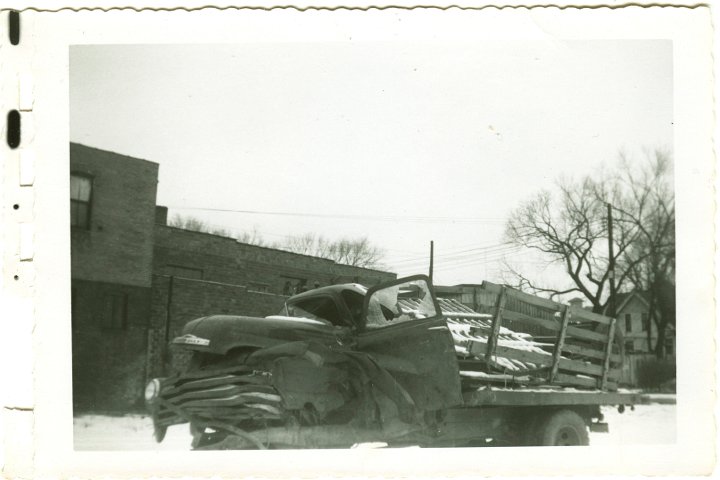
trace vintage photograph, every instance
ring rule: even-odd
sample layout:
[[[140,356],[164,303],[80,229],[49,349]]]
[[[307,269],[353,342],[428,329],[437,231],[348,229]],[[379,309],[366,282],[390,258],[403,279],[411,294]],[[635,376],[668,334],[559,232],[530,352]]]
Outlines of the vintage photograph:
[[[668,40],[553,40],[448,42],[371,41],[204,44],[71,45],[69,49],[70,193],[73,442],[76,450],[196,450],[674,444],[676,440],[676,303],[673,72],[673,43]]]

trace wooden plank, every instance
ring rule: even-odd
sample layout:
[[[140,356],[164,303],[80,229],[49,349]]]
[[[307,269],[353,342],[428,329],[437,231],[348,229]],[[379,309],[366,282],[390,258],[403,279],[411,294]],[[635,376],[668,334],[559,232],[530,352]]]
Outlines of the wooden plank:
[[[588,378],[575,376],[562,373],[558,373],[555,379],[556,383],[570,385],[580,386],[588,388],[597,388],[599,379],[595,378]]]
[[[535,352],[516,349],[500,345],[496,345],[494,356],[509,358],[523,362],[527,362],[547,366],[551,365],[552,357],[549,355],[545,355]],[[476,354],[481,353],[483,349],[481,347],[483,344],[479,342],[471,342],[469,350],[471,354]]]
[[[603,368],[602,366],[575,360],[569,360],[562,357],[559,362],[559,369],[563,370],[567,370],[584,374],[596,376],[600,377],[603,373]]]
[[[550,320],[542,319],[510,310],[505,310],[503,315],[506,320],[513,321],[527,321],[551,330],[559,331],[561,327],[561,323]],[[586,330],[576,327],[568,326],[567,328],[566,337],[575,337],[605,343],[607,339],[606,334]]]
[[[595,358],[600,360],[604,360],[605,356],[605,352],[603,351],[592,349],[591,348],[568,344],[566,343],[563,349],[564,352],[571,353],[592,358]],[[622,363],[622,357],[617,354],[611,354],[611,361],[617,364]]]
[[[614,337],[614,333],[616,320],[613,318],[610,324],[608,332],[605,358],[603,364],[602,370],[601,389],[607,389],[607,381],[608,371],[610,367],[610,356],[612,352],[612,346]]]
[[[503,346],[498,344],[495,348],[495,356],[531,363],[543,366],[551,366],[553,361],[552,355],[545,355],[540,353]],[[576,372],[589,375],[602,376],[602,366],[579,361],[560,358],[558,364],[559,370]],[[475,342],[471,341],[469,347],[470,353],[474,355],[482,354],[486,350],[483,342]]]
[[[560,311],[562,309],[563,305],[557,302],[539,297],[506,287],[505,287],[485,281],[482,284],[482,288],[497,294],[498,294],[502,288],[507,290],[507,294],[510,298],[539,307],[556,311]]]
[[[562,316],[561,326],[554,349],[551,369],[548,378],[548,383],[553,383],[555,377],[558,371],[561,355],[563,348],[568,325],[571,314],[569,307],[565,305]]]
[[[475,391],[463,393],[464,405],[469,407],[476,406],[504,405],[511,406],[588,405],[634,405],[642,402],[642,395],[637,393],[601,392],[596,390],[592,391],[579,391],[527,389],[520,390],[504,389],[482,389]]]
[[[550,320],[542,319],[535,317],[522,313],[511,310],[505,310],[504,315],[505,319],[509,321],[523,321],[537,325],[539,325],[550,330],[559,331],[560,327],[560,323]]]
[[[612,381],[620,381],[622,378],[622,369],[618,368],[611,368],[608,373],[608,379]]]
[[[571,312],[574,318],[581,320],[589,321],[594,322],[605,325],[610,325],[611,321],[611,317],[604,316],[581,308],[575,307],[571,307]]]
[[[505,288],[503,287],[498,294],[495,312],[492,321],[492,326],[490,334],[488,337],[487,347],[485,355],[486,361],[490,361],[497,345],[497,341],[502,321],[504,309],[507,297]]]

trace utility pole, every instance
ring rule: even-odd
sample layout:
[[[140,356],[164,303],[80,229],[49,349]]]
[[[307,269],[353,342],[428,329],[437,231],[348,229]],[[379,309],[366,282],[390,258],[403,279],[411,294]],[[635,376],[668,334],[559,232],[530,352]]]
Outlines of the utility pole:
[[[609,263],[609,274],[610,296],[608,303],[610,317],[614,318],[616,314],[615,309],[616,288],[615,281],[615,260],[614,256],[613,233],[612,206],[608,201],[607,206],[608,239]]]
[[[431,283],[433,280],[433,274],[434,254],[434,241],[430,240],[430,257],[429,272],[429,276]]]

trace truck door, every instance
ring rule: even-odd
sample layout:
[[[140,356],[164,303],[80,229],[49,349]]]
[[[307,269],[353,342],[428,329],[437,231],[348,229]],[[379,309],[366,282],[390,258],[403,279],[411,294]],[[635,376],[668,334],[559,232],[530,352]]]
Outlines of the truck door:
[[[368,290],[363,307],[363,324],[357,336],[357,350],[368,353],[404,387],[421,410],[436,410],[462,404],[459,373],[453,340],[432,290],[429,279],[423,275],[415,275],[377,286]]]

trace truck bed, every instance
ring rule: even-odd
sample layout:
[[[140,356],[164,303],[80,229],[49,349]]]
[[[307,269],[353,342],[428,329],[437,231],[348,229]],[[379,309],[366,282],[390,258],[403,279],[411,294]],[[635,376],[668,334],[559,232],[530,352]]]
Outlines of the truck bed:
[[[609,392],[598,390],[582,390],[570,388],[555,389],[543,388],[512,389],[508,388],[486,388],[463,393],[464,405],[469,407],[476,406],[535,406],[568,405],[633,405],[642,403],[642,394],[625,390],[620,390],[616,392]]]
[[[617,391],[621,380],[624,357],[622,332],[615,328],[615,319],[574,307],[524,293],[511,288],[484,282],[481,293],[475,299],[476,311],[453,299],[440,299],[439,302],[455,343],[464,390],[476,390],[484,386],[515,387],[561,386],[594,391]]]

